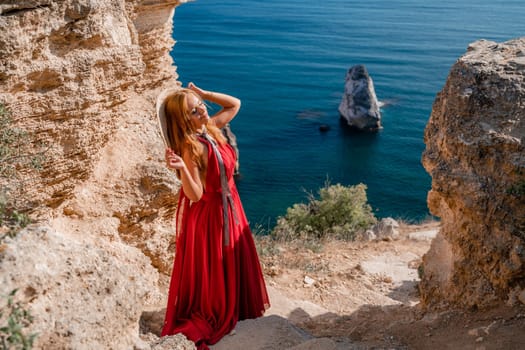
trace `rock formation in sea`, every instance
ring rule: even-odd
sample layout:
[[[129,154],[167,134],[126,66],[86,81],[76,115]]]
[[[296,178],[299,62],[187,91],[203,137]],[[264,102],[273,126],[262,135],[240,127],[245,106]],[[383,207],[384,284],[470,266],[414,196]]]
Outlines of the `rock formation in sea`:
[[[359,130],[376,131],[382,128],[381,121],[380,105],[377,99],[372,79],[369,75],[365,65],[355,65],[350,68],[347,73],[345,79],[345,89],[338,109],[340,114],[341,118],[345,120],[348,126]]]
[[[432,188],[428,196],[428,206],[432,213],[441,219],[442,229],[424,258],[422,281],[420,285],[422,301],[427,305],[454,304],[464,307],[482,307],[501,302],[514,303],[525,287],[525,41],[525,37],[501,43],[482,40],[470,45],[467,51],[452,67],[445,85],[437,97],[424,135],[426,146],[422,159],[423,165],[432,178]]]

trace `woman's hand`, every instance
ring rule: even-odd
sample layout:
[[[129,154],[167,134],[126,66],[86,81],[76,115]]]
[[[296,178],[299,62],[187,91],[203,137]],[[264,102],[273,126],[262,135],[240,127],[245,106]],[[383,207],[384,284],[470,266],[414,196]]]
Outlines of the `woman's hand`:
[[[195,163],[191,159],[189,152],[184,152],[182,157],[178,155],[170,148],[165,148],[165,154],[166,164],[169,169],[176,170],[178,171],[177,177],[181,180],[184,193],[191,201],[196,202],[202,197],[204,190],[200,176],[199,169]]]
[[[188,85],[188,89],[189,89],[197,93],[199,96],[204,97],[208,92],[198,87],[192,82],[191,81]]]
[[[172,150],[170,148],[166,148],[165,153],[165,157],[166,163],[168,168],[174,170],[180,170],[184,169],[185,165],[184,160],[179,156]]]

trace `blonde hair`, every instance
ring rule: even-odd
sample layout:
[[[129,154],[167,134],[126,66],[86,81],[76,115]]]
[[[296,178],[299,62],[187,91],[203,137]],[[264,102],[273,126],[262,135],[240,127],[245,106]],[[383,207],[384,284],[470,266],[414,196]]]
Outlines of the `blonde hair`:
[[[191,116],[188,112],[188,96],[193,95],[201,101],[203,101],[199,95],[190,89],[183,88],[167,96],[165,102],[165,115],[166,119],[168,146],[177,154],[181,156],[186,148],[190,153],[192,159],[202,171],[204,168],[204,161],[202,158],[202,148],[199,146],[200,142],[197,137],[196,130],[191,120]],[[225,144],[226,140],[220,129],[215,126],[213,120],[208,120],[206,127],[207,133],[211,135],[219,144]]]

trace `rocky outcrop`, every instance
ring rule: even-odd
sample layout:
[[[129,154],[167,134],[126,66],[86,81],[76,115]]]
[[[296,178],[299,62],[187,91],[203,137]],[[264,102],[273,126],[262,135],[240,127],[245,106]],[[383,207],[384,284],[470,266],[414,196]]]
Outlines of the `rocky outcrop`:
[[[16,127],[27,130],[33,139],[27,150],[41,143],[46,145],[42,172],[20,172],[21,179],[0,178],[1,191],[9,190],[9,197],[18,200],[43,227],[35,228],[0,246],[0,269],[2,273],[1,294],[17,288],[30,296],[23,300],[36,318],[33,327],[39,334],[36,348],[111,348],[115,349],[150,348],[138,340],[138,327],[141,311],[156,301],[151,297],[157,293],[158,272],[170,273],[173,255],[173,214],[177,200],[178,181],[164,166],[163,147],[155,116],[154,101],[159,91],[169,86],[180,85],[170,53],[173,43],[172,34],[174,7],[185,1],[169,0],[60,0],[22,0],[0,2],[0,102],[10,110]]]
[[[125,241],[142,249],[161,271],[170,271],[172,259],[165,252],[171,237],[166,235],[172,228],[171,216],[176,204],[177,180],[165,171],[162,162],[163,150],[154,115],[153,104],[158,91],[168,85],[177,85],[177,75],[169,53],[174,43],[171,37],[174,7],[181,2],[172,0],[136,1],[69,0],[63,1],[34,0],[3,2],[0,6],[0,55],[2,59],[0,67],[0,101],[10,109],[17,127],[27,130],[34,137],[33,144],[46,144],[42,171],[15,182],[24,184],[23,188],[13,188],[2,179],[2,189],[11,187],[11,197],[22,198],[40,219],[60,218],[59,228],[74,226],[77,221],[91,221],[96,229],[103,229],[92,234],[111,235],[116,234]],[[119,224],[110,228],[94,224],[109,217],[117,218]],[[159,245],[148,243],[161,234]],[[62,225],[67,218],[71,222]]]
[[[0,266],[0,295],[5,296],[15,287],[20,288],[15,297],[21,302],[30,304],[30,310],[34,318],[32,325],[26,332],[38,335],[34,344],[36,349],[95,349],[131,349],[135,347],[144,348],[138,332],[138,321],[145,306],[157,303],[163,298],[154,287],[158,279],[158,273],[140,251],[120,243],[112,243],[95,239],[89,235],[72,235],[54,230],[47,226],[23,230],[13,239],[7,241],[3,248]]]
[[[422,282],[420,286],[422,299],[426,305],[453,304],[465,307],[482,307],[505,301],[512,302],[525,286],[525,37],[503,43],[497,43],[483,40],[471,44],[466,53],[454,64],[444,87],[435,100],[431,116],[425,131],[426,149],[422,158],[423,165],[432,177],[432,188],[428,196],[428,206],[432,213],[441,218],[442,229],[424,258]]]
[[[339,106],[339,111],[341,118],[345,120],[348,126],[359,130],[376,131],[381,128],[381,116],[379,103],[376,96],[372,79],[369,75],[365,65],[355,65],[348,70],[345,80],[345,87],[343,96]]]

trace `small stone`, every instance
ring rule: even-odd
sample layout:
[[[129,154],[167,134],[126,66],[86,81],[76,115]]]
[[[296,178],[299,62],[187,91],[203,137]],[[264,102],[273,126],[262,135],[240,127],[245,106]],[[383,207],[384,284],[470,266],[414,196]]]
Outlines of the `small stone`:
[[[521,291],[518,295],[518,299],[521,303],[525,304],[525,289]]]
[[[389,218],[384,218],[378,223],[372,227],[372,229],[377,238],[382,240],[389,241],[399,239],[400,234],[399,233],[399,224],[394,218],[388,217]]]
[[[306,287],[308,287],[312,286],[315,282],[315,280],[308,276],[305,276],[303,281]]]
[[[479,329],[477,328],[473,329],[472,329],[468,331],[468,335],[473,336],[479,336]]]
[[[376,239],[377,238],[375,234],[372,230],[371,231],[370,229],[363,232],[358,235],[357,239],[363,241],[371,241]]]

